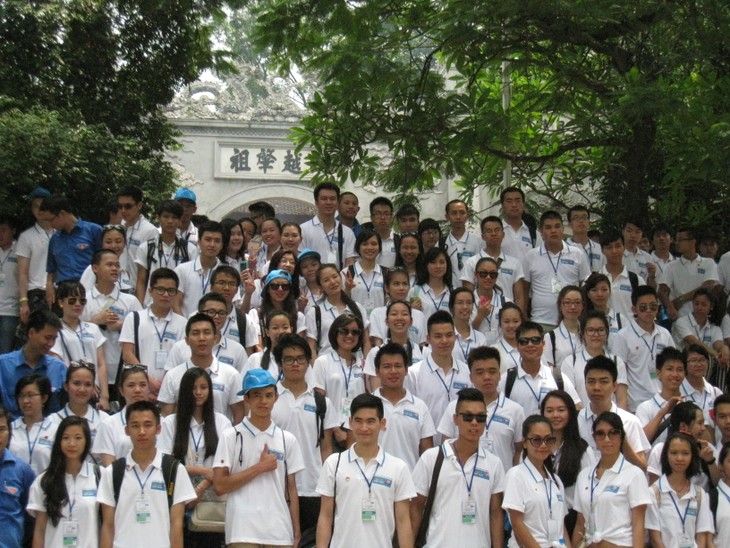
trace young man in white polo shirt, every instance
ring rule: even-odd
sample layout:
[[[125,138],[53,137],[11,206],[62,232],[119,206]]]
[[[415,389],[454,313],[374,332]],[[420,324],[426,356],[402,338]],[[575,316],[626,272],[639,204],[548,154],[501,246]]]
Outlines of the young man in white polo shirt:
[[[386,426],[382,399],[370,394],[361,394],[352,400],[350,412],[349,425],[355,437],[355,444],[345,452],[331,455],[325,462],[320,473],[317,490],[322,497],[321,509],[317,529],[317,546],[336,548],[365,548],[390,546],[395,532],[400,546],[406,548],[413,546],[413,536],[409,511],[409,503],[416,493],[410,473],[405,462],[385,452],[378,442],[379,434]]]
[[[644,278],[627,268],[623,262],[625,249],[622,235],[616,231],[606,231],[601,236],[601,248],[607,262],[600,271],[609,278],[611,285],[611,292],[609,306],[613,313],[619,312],[624,319],[633,317],[631,297],[634,287],[646,284]]]
[[[422,453],[433,446],[433,437],[436,431],[430,412],[424,401],[414,396],[403,386],[408,368],[407,364],[408,360],[406,351],[402,345],[393,342],[382,345],[374,357],[375,370],[381,385],[372,393],[383,401],[386,428],[380,438],[380,443],[385,451],[405,461],[411,471]]]
[[[135,261],[142,243],[158,236],[158,230],[142,213],[145,204],[142,190],[135,186],[128,186],[117,192],[117,202],[126,230],[126,264],[129,271],[130,280],[134,287],[137,279],[137,265]]]
[[[526,415],[522,407],[499,392],[498,387],[500,379],[500,352],[492,347],[478,347],[471,350],[468,356],[468,363],[470,371],[470,379],[475,388],[482,394],[489,418],[480,442],[482,447],[500,459],[505,471],[520,461],[519,457],[522,447],[522,424]],[[458,437],[458,430],[453,418],[456,411],[456,401],[449,404],[437,429],[446,439]]]
[[[217,495],[228,494],[225,524],[226,545],[230,548],[267,545],[284,546],[297,546],[301,536],[299,513],[299,503],[296,476],[304,467],[300,446],[294,435],[280,428],[272,421],[271,414],[278,396],[276,382],[269,372],[261,369],[255,369],[247,372],[243,380],[243,389],[237,394],[244,395],[250,414],[241,423],[226,431],[220,438],[214,461],[214,484]]]
[[[481,248],[481,240],[479,236],[467,230],[467,224],[469,220],[469,210],[467,204],[462,200],[456,199],[448,202],[445,207],[445,218],[449,224],[450,230],[445,241],[452,266],[452,287],[458,287],[462,271],[467,260],[478,254]]]
[[[125,317],[119,339],[122,346],[122,360],[128,364],[143,364],[148,366],[149,387],[152,394],[156,397],[161,387],[168,355],[176,341],[184,339],[185,333],[186,319],[172,311],[172,299],[177,295],[179,279],[173,270],[162,268],[155,271],[151,276],[149,292],[152,298],[152,304],[144,310],[131,313]]]
[[[599,245],[592,241],[588,236],[588,232],[591,222],[589,209],[584,205],[577,205],[570,208],[567,213],[567,217],[568,223],[572,231],[572,237],[565,240],[569,245],[573,245],[581,248],[585,252],[588,259],[590,270],[593,272],[600,272],[605,262],[605,258]]]
[[[316,529],[320,508],[320,495],[315,491],[322,463],[333,453],[333,430],[340,425],[336,408],[328,398],[318,395],[305,379],[311,356],[311,350],[306,340],[297,334],[287,334],[281,336],[273,351],[274,360],[280,365],[283,377],[277,385],[278,398],[272,412],[272,420],[280,427],[294,435],[299,443],[305,468],[296,476],[300,507],[299,508],[301,530],[303,534],[309,529]]]
[[[525,194],[519,187],[508,187],[501,192],[500,201],[505,223],[505,238],[502,246],[505,253],[519,260],[525,269],[525,258],[528,251],[543,244],[541,235],[535,231],[534,237],[523,218],[525,207]]]
[[[542,328],[538,323],[528,321],[521,324],[516,333],[521,362],[516,368],[512,368],[501,375],[498,390],[523,408],[526,416],[540,413],[540,405],[546,394],[559,387],[554,375],[560,374],[563,385],[562,389],[566,391],[577,405],[581,404],[580,397],[568,378],[541,361],[544,347],[544,336]]]
[[[529,287],[531,299],[531,319],[545,326],[556,327],[558,323],[557,296],[565,285],[579,286],[590,274],[589,264],[584,250],[566,244],[563,240],[564,231],[562,216],[555,211],[550,210],[543,213],[540,219],[540,230],[545,244],[527,252],[525,259],[525,280]]]
[[[656,356],[666,347],[675,346],[670,332],[655,323],[659,305],[655,289],[648,285],[639,287],[632,294],[632,309],[635,319],[617,333],[612,344],[612,351],[626,363],[629,398],[629,410],[634,412],[639,404],[651,398],[659,388],[657,378],[655,366]]]
[[[183,527],[185,504],[198,498],[184,465],[176,461],[175,481],[169,487],[173,489],[172,506],[168,504],[168,489],[162,467],[164,457],[156,448],[156,441],[161,429],[159,412],[153,402],[141,401],[129,405],[126,409],[127,424],[125,430],[132,443],[132,449],[127,456],[121,485],[117,497],[114,486],[114,464],[102,470],[97,499],[102,506],[102,522],[100,548],[144,546],[183,548]]]
[[[199,313],[194,315],[188,320],[185,330],[185,341],[189,346],[191,353],[190,359],[178,365],[168,372],[164,377],[158,398],[158,402],[162,404],[161,411],[164,417],[175,412],[179,393],[181,378],[190,367],[198,367],[204,369],[210,374],[212,383],[215,410],[229,418],[233,424],[238,424],[244,416],[243,399],[237,395],[238,388],[241,384],[241,375],[232,366],[219,362],[213,354],[213,350],[220,338],[213,319],[205,314]]]
[[[445,311],[436,311],[427,321],[428,335],[427,339],[430,349],[424,360],[411,366],[408,371],[408,376],[405,384],[411,393],[425,402],[429,409],[434,423],[438,425],[449,402],[454,399],[459,390],[470,386],[468,368],[466,364],[453,358],[453,350],[456,338],[453,320],[450,314]]]
[[[234,268],[226,264],[222,264],[213,271],[210,282],[210,291],[220,295],[225,299],[229,314],[220,330],[221,336],[236,341],[244,347],[248,356],[255,352],[259,343],[258,313],[251,310],[247,315],[234,300],[238,294],[242,276]]]
[[[618,407],[612,398],[617,386],[617,372],[616,365],[611,359],[604,356],[596,356],[587,362],[584,371],[584,376],[589,399],[589,406],[579,412],[578,421],[580,435],[589,445],[596,455],[596,460],[600,460],[600,454],[597,449],[592,433],[592,427],[596,417],[605,411],[610,411],[617,414],[621,417],[626,433],[626,442],[623,449],[624,455],[628,461],[646,471],[647,457],[651,447],[638,420],[635,415]]]
[[[524,283],[524,273],[521,262],[517,259],[504,253],[502,246],[505,234],[502,221],[497,216],[487,216],[481,222],[482,239],[485,243],[485,247],[474,256],[465,261],[464,268],[461,273],[461,281],[463,286],[473,290],[476,283],[475,271],[478,261],[482,258],[492,258],[497,262],[499,270],[499,286],[502,290],[505,298],[514,302],[523,310],[527,309],[527,302]]]
[[[218,257],[223,245],[223,227],[219,222],[209,221],[202,224],[199,228],[199,238],[198,242],[199,254],[197,258],[175,267],[175,271],[180,280],[179,292],[173,304],[175,312],[187,317],[194,313],[200,298],[210,290],[210,282],[213,272],[221,263]]]
[[[369,205],[370,216],[374,231],[381,237],[381,251],[376,260],[377,264],[392,269],[395,265],[396,252],[395,237],[392,229],[393,211],[393,204],[389,199],[383,196],[378,196]]]
[[[487,451],[480,442],[483,437],[488,416],[483,394],[476,389],[469,388],[459,391],[454,414],[450,417],[459,433],[457,439],[445,441],[440,447],[431,449],[422,455],[412,473],[418,495],[411,503],[411,517],[414,531],[418,530],[426,501],[430,490],[437,459],[442,458],[443,462],[437,476],[433,505],[429,521],[426,538],[429,546],[502,547],[504,543],[504,515],[501,507],[504,488],[504,470],[499,458]]]

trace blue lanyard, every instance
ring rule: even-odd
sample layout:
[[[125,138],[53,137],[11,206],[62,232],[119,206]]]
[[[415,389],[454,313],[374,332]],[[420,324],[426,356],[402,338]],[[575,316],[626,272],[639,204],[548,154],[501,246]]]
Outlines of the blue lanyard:
[[[348,372],[346,373],[343,363],[343,359],[340,356],[333,352],[333,356],[337,356],[341,369],[342,374],[345,382],[345,389],[348,398],[349,396],[349,387],[354,366],[354,364],[348,367]]]
[[[552,487],[553,483],[551,477],[546,477],[548,478],[543,478],[542,482],[544,486],[547,499],[548,506],[550,519],[552,519]],[[537,483],[538,481],[534,474],[530,468],[524,460],[523,465],[527,468],[534,481]]]
[[[166,320],[162,333],[158,330],[157,325],[157,320],[150,312],[149,314],[151,319],[157,335],[160,345],[160,349],[162,349],[162,345],[167,328],[171,320]]]
[[[593,511],[594,492],[600,483],[600,479],[596,481],[596,473],[598,468],[597,464],[591,475],[590,481],[591,479],[590,501],[591,511]],[[625,462],[625,458],[622,456],[622,460],[617,475],[621,473],[623,466]],[[609,471],[607,469],[604,474]],[[593,484],[595,480],[595,485]]]
[[[678,504],[670,490],[669,495],[671,500],[679,517],[682,524],[683,533],[687,533],[686,532],[685,524],[688,513],[689,508],[691,504],[691,500],[688,500],[687,504],[685,508],[684,514],[682,514],[679,508]],[[660,480],[659,487],[661,492],[661,478]]]
[[[73,520],[73,509],[76,503],[76,485],[77,477],[73,477],[73,499],[70,494],[69,497],[68,505],[69,509],[69,520]]]
[[[435,300],[432,296],[430,291],[425,292],[429,298],[432,302],[434,307],[435,307],[435,311],[439,311],[441,309],[441,305],[443,304],[444,299],[449,292],[448,289],[445,289],[438,303],[438,305]],[[429,289],[433,290],[429,286]]]
[[[557,258],[556,263],[553,263],[550,253],[547,249],[548,248],[543,248],[545,249],[545,253],[555,274],[556,275],[557,275],[560,263],[560,261],[562,254],[562,248]]]
[[[641,340],[649,351],[652,358],[652,362],[654,359],[654,348],[656,340],[655,338],[657,334],[653,335],[652,336],[652,342],[651,346],[646,342],[645,338],[638,333],[632,323],[631,327],[633,331],[637,337]]]
[[[445,381],[442,377],[440,373],[440,369],[437,365],[435,371],[438,378],[446,391],[448,401],[450,401],[450,391],[453,384],[454,376],[455,372],[455,368],[452,364],[450,383],[447,385]]]
[[[85,346],[83,338],[84,333],[83,326],[83,322],[79,321],[79,327],[78,331],[74,331],[74,332],[79,340],[80,345],[83,353],[84,359],[87,359],[87,355]]]
[[[487,423],[486,430],[487,436],[492,422],[497,414],[497,410],[500,406],[499,404],[499,400],[500,396],[498,394],[496,402],[495,403],[495,407],[494,411],[489,419]]]
[[[335,222],[332,233],[332,237],[330,238],[329,234],[327,232],[323,222],[321,224],[325,237],[328,242],[330,249],[330,251],[334,251],[333,247],[333,243],[335,238],[337,234],[337,229],[338,221],[335,220]]]
[[[38,423],[38,431],[32,444],[31,444],[29,431],[26,427],[26,435],[28,447],[29,455],[29,463],[32,463],[33,454],[35,447],[41,432],[43,428],[43,421]]]
[[[354,460],[360,472],[368,487],[369,497],[371,494],[371,487],[377,473],[378,468],[380,467],[380,463],[377,463],[375,470],[369,481],[362,468],[357,460]],[[385,453],[383,456],[383,463],[385,459]]]
[[[359,276],[362,280],[368,295],[369,296],[374,283],[375,283],[375,280],[377,273],[374,269],[370,280],[370,284],[368,284],[363,275],[363,272],[360,273]]]
[[[454,453],[461,468],[464,479],[469,497],[471,496],[472,487],[478,462],[478,448],[475,454],[475,460],[473,470],[472,468],[471,478],[467,481],[464,465],[460,460],[454,449]]]
[[[563,332],[562,322],[558,327],[560,335],[565,339],[569,341],[571,348],[572,354],[575,355],[576,351],[575,345],[573,341],[573,336],[569,330],[565,330],[567,331],[567,337]],[[558,366],[558,363],[553,365]],[[557,345],[557,340],[556,342],[556,347]],[[557,349],[552,349],[555,350]]]
[[[141,488],[141,494],[144,495],[144,492],[145,486],[151,475],[154,471],[154,465],[150,465],[150,470],[144,480],[144,482],[142,482],[138,474],[137,473],[136,468],[132,468],[134,472],[138,482]]]
[[[517,361],[513,355],[512,352],[507,349],[504,343],[504,341],[500,341],[500,343],[503,349],[510,357],[515,365],[516,366],[518,366],[519,365]]]
[[[461,351],[465,361],[467,361],[467,357],[469,353],[471,342],[467,341],[466,349],[465,351],[464,347],[461,342],[461,337],[458,333],[456,339]]]
[[[210,279],[215,268],[215,267],[208,270],[207,277],[204,270],[200,273],[202,294],[205,295],[207,291],[206,291],[209,284]],[[202,263],[201,264],[201,268],[203,268]]]
[[[193,443],[196,455],[196,461],[198,458],[200,446],[204,436],[204,431],[205,430],[201,431],[200,435],[196,441],[192,428],[193,427],[189,427],[190,435],[191,435],[191,439]]]
[[[700,409],[705,410],[707,402],[707,391],[703,390],[704,395],[702,405]],[[697,401],[694,396],[694,395],[690,394],[688,390],[685,387],[684,392],[685,390],[685,395],[690,397],[691,398],[693,402],[697,403]],[[682,385],[679,386],[682,387]]]
[[[539,393],[535,393],[530,383],[527,379],[527,375],[526,375],[522,377],[522,379],[528,387],[533,396],[538,404],[540,404],[540,398]]]

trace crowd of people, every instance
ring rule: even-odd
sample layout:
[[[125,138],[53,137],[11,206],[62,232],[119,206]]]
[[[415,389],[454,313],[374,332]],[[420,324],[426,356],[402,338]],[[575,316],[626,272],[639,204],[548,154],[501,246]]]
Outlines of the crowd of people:
[[[281,222],[270,203],[250,204],[250,217],[217,221],[196,215],[196,195],[187,188],[155,206],[156,225],[144,216],[144,193],[137,187],[122,188],[107,206],[105,226],[81,220],[66,197],[37,187],[29,197],[33,225],[16,235],[21,220],[0,214],[0,545],[12,547],[219,547],[318,546],[609,547],[708,548],[730,545],[730,400],[726,373],[730,363],[730,252],[717,259],[718,247],[689,227],[644,226],[640,219],[625,219],[618,231],[592,231],[589,208],[577,204],[566,212],[571,236],[565,239],[563,215],[548,209],[536,220],[525,213],[525,194],[515,186],[500,193],[502,216],[486,216],[472,233],[468,203],[456,199],[445,204],[443,220],[423,219],[413,204],[395,210],[389,198],[377,197],[369,204],[369,223],[358,222],[359,198],[329,182],[314,188],[315,217],[303,223]]]

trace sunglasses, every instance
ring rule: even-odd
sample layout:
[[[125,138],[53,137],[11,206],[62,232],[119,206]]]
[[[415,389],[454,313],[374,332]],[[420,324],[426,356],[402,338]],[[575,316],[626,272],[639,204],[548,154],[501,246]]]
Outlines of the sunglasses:
[[[87,300],[86,298],[72,297],[68,297],[67,301],[69,305],[75,305],[79,302],[82,306],[87,304]]]
[[[358,337],[361,335],[362,331],[358,328],[348,329],[350,328],[348,328],[343,327],[338,329],[338,334],[344,336],[352,335],[353,336]]]
[[[94,372],[96,368],[95,364],[84,360],[80,360],[76,361],[72,361],[68,366],[70,370],[75,370],[83,368]]]
[[[659,305],[655,303],[651,303],[653,304],[641,304],[637,307],[640,312],[645,312],[650,309],[653,313],[659,309]]]
[[[484,279],[489,278],[493,279],[497,279],[498,277],[498,272],[496,271],[479,271],[476,273],[479,278]]]
[[[106,233],[112,231],[118,231],[126,234],[126,227],[120,224],[108,224],[103,226],[103,233]]]
[[[535,345],[539,345],[543,340],[543,338],[539,336],[535,336],[531,337],[521,337],[516,340],[520,346],[525,346],[529,344]]]
[[[273,290],[280,290],[289,291],[291,287],[291,285],[287,283],[269,283],[268,287]]]
[[[122,370],[138,370],[146,372],[148,369],[147,365],[139,364],[133,364],[125,363],[123,364],[122,365]]]
[[[475,420],[480,424],[486,423],[487,419],[487,414],[461,413],[456,413],[456,415],[461,417],[465,422],[470,423]]]
[[[620,436],[621,432],[616,429],[611,429],[606,431],[602,430],[597,430],[592,433],[593,438],[597,440],[607,438],[616,438]]]
[[[554,436],[548,436],[543,438],[536,436],[528,438],[527,439],[533,447],[538,448],[543,445],[545,445],[549,447],[553,446],[556,442],[557,438]]]

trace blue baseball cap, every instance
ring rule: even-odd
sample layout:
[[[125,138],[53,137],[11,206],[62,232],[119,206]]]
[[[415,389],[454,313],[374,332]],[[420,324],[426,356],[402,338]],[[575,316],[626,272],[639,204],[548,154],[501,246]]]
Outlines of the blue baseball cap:
[[[286,279],[290,283],[292,282],[291,275],[286,271],[281,269],[277,269],[269,272],[265,279],[264,284],[266,287],[272,280],[280,278]]]
[[[196,204],[197,199],[196,198],[196,194],[191,190],[187,188],[181,188],[176,191],[174,196],[174,200],[188,200]]]
[[[259,369],[253,369],[248,371],[247,371],[243,379],[242,386],[242,390],[237,393],[237,395],[244,395],[253,389],[271,386],[276,386],[276,381],[272,375],[267,370]]]
[[[313,258],[321,262],[321,255],[316,251],[308,248],[304,248],[299,254],[297,258],[297,263],[299,263],[306,258]]]
[[[35,187],[37,188],[33,189],[29,195],[29,199],[34,200],[32,199],[39,198],[43,198],[51,196],[51,192],[48,190],[42,187]]]

